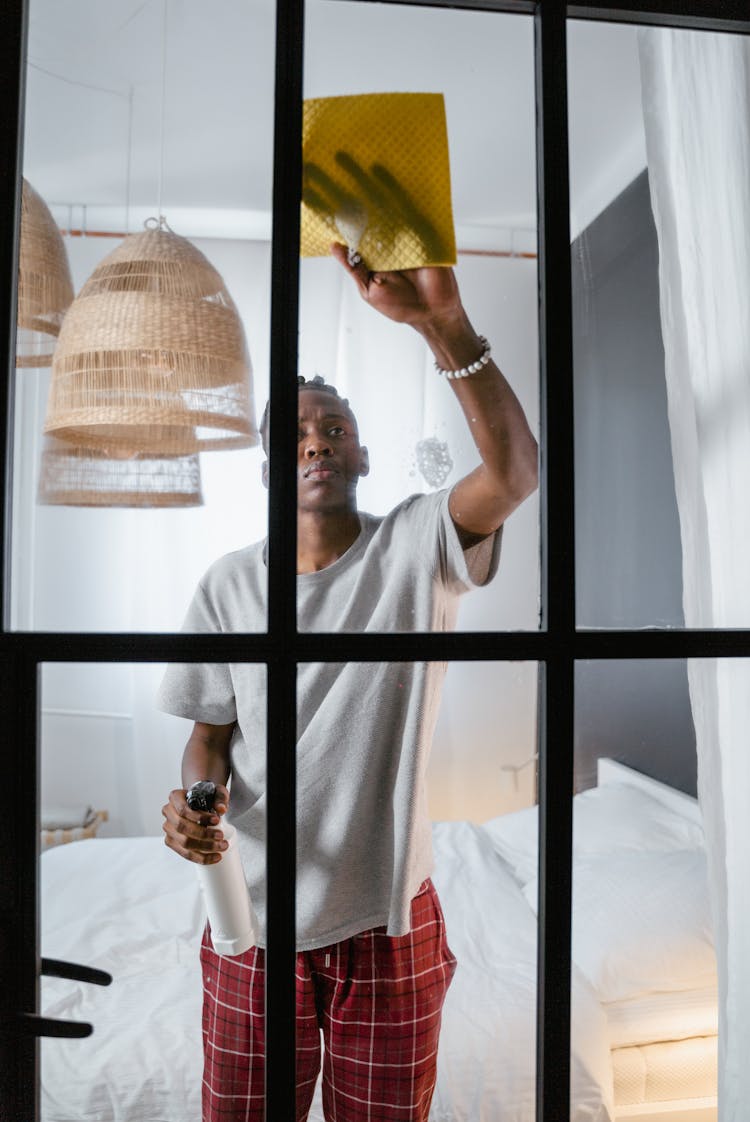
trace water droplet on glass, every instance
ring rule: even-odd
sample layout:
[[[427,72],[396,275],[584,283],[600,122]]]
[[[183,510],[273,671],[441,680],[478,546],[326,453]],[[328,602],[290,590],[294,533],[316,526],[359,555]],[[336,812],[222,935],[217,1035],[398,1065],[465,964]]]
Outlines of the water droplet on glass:
[[[415,449],[418,469],[422,476],[430,487],[437,489],[445,482],[453,466],[453,462],[449,452],[447,443],[440,441],[435,437],[429,437],[417,442]]]

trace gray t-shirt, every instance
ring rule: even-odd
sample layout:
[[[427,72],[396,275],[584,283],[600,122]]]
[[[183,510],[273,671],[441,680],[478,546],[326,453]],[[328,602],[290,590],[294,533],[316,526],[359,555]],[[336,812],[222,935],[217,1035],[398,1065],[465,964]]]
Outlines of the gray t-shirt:
[[[304,663],[298,667],[297,758],[297,949],[304,950],[325,946],[376,926],[386,925],[389,936],[408,933],[411,900],[432,869],[431,833],[425,786],[425,774],[446,666],[442,663],[352,663]],[[486,583],[497,571],[500,531],[463,552],[448,510],[448,491],[410,497],[382,519],[360,513],[361,534],[345,554],[324,570],[297,576],[299,631],[343,632],[448,631],[455,626],[458,596],[472,586]],[[265,788],[266,678],[263,664],[171,664],[160,687],[158,705],[165,711],[203,723],[236,724],[231,745],[231,793],[228,820],[237,828],[243,866],[259,924],[259,946],[265,943]],[[185,631],[259,632],[266,629],[266,572],[263,541],[217,560],[200,582],[184,622]]]

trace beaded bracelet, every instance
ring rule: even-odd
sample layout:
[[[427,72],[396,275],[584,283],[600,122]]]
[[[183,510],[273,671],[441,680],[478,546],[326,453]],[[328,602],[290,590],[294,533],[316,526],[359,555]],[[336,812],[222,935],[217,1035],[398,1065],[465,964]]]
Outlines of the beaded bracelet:
[[[440,367],[436,360],[434,364],[437,374],[450,380],[454,379],[467,377],[480,371],[489,362],[491,354],[491,347],[488,341],[485,337],[480,335],[479,339],[483,346],[483,351],[479,358],[465,367],[455,370],[447,370]]]

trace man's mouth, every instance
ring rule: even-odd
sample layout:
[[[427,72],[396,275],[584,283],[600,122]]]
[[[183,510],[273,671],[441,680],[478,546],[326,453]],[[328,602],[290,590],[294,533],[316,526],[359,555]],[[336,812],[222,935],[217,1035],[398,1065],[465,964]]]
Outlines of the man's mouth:
[[[322,461],[311,464],[304,472],[304,478],[311,478],[328,479],[338,474],[337,470],[332,464]]]

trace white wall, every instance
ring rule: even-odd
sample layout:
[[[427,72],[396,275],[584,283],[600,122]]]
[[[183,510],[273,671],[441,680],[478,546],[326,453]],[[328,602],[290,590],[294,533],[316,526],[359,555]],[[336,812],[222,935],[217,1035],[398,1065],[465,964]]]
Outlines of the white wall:
[[[39,371],[19,371],[14,536],[14,621],[23,630],[174,630],[179,624],[197,579],[215,557],[264,535],[267,496],[259,481],[261,450],[202,455],[205,507],[180,511],[87,510],[36,506],[34,499],[47,374]],[[300,370],[325,375],[351,396],[374,467],[361,489],[360,506],[377,513],[386,510],[408,492],[427,489],[415,468],[414,443],[425,434],[447,441],[455,466],[448,485],[477,462],[470,438],[448,386],[435,377],[420,341],[406,329],[381,322],[357,299],[333,260],[303,261],[301,287]],[[155,712],[152,700],[162,669],[150,665],[46,665],[43,676],[43,801],[56,804],[89,802],[110,812],[106,834],[158,833],[162,801],[179,779],[179,761],[188,723]],[[450,667],[430,776],[430,794],[433,816],[484,818],[533,800],[533,767],[520,771],[518,784],[504,766],[522,764],[535,751],[535,668],[475,663]],[[535,267],[529,260],[465,257],[457,267],[464,298],[475,326],[492,340],[496,356],[536,425],[537,336]],[[510,519],[505,533],[501,572],[490,588],[466,596],[459,625],[470,630],[537,628],[538,559],[536,502],[532,500]],[[197,243],[221,271],[245,322],[254,369],[258,411],[266,400],[268,383],[269,246],[258,242],[204,241]],[[102,238],[68,242],[76,288],[113,244]],[[399,414],[398,439],[394,443],[393,413]]]

